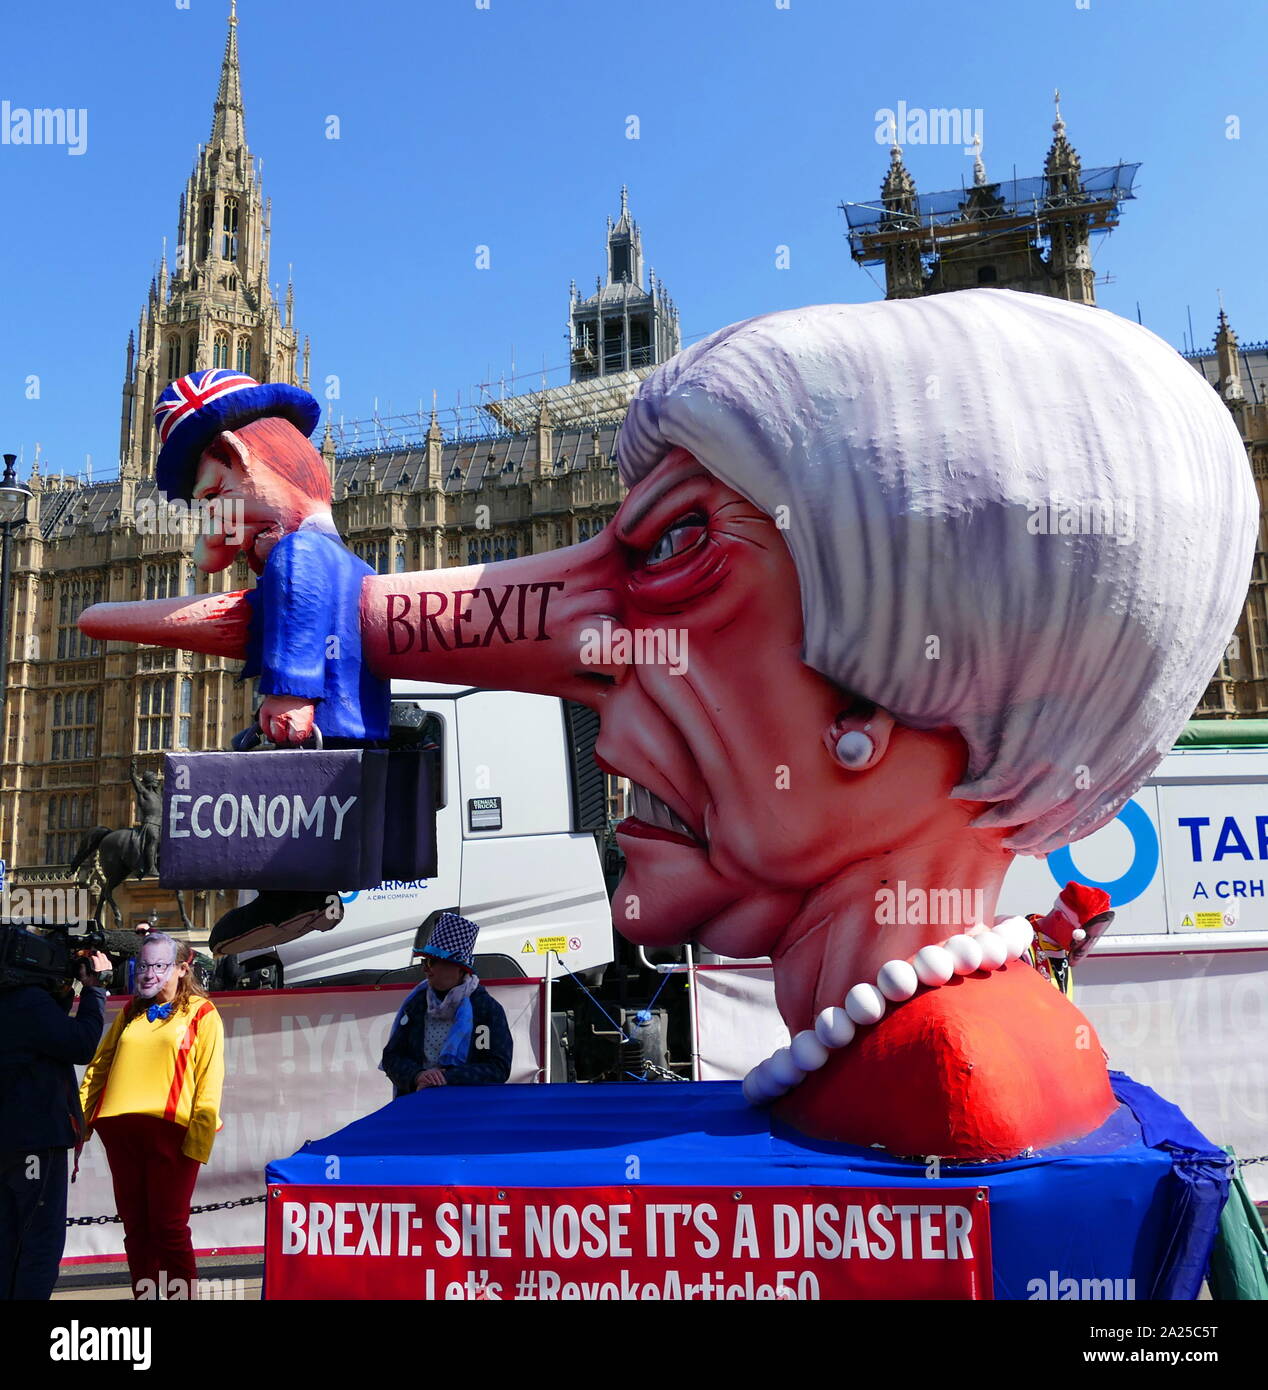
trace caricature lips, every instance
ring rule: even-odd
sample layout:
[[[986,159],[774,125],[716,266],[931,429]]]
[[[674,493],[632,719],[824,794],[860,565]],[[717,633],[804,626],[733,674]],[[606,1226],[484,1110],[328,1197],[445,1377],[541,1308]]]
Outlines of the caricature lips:
[[[630,803],[633,814],[622,821],[617,827],[618,834],[637,839],[666,841],[692,848],[704,848],[704,843],[691,829],[665,802],[641,785],[630,780]]]

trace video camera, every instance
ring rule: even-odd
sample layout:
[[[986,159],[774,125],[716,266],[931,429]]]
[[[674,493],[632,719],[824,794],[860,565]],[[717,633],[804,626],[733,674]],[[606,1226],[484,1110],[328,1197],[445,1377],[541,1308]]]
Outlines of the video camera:
[[[80,957],[104,950],[106,943],[105,931],[95,922],[83,923],[47,922],[42,919],[32,919],[19,922],[0,919],[0,987],[19,985],[59,986],[74,982]]]

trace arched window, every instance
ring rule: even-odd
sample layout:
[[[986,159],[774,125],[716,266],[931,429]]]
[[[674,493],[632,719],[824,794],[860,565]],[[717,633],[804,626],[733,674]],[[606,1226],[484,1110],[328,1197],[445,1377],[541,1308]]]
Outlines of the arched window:
[[[224,332],[216,333],[213,348],[213,367],[226,369],[229,365],[229,335]]]
[[[226,260],[235,262],[238,258],[238,203],[236,198],[226,198],[223,209],[221,257]]]
[[[206,258],[210,252],[211,246],[211,239],[214,227],[214,219],[215,209],[214,196],[203,199],[202,210],[200,245],[200,259]]]
[[[192,691],[192,681],[188,678],[181,678],[179,717],[177,731],[176,748],[185,749],[189,747],[189,742],[191,719]]]
[[[395,551],[395,572],[402,573],[406,571],[406,550],[404,541],[397,541]]]
[[[187,374],[195,371],[197,367],[198,343],[198,338],[196,333],[191,335],[187,342],[186,364],[186,370]]]
[[[229,275],[227,283],[227,288],[232,292],[237,290],[237,279],[236,275]]]
[[[59,726],[63,723],[62,716],[62,695],[57,693],[54,697],[53,716],[52,722],[54,726]]]
[[[140,688],[138,730],[138,747],[140,751],[155,751],[169,748],[172,730],[171,717],[172,713],[173,677],[143,681]],[[182,691],[182,703],[185,697]]]
[[[82,725],[85,721],[85,693],[81,691],[75,696],[75,723]]]
[[[237,344],[236,369],[245,374],[249,374],[251,369],[251,343],[249,338],[244,336],[239,338]]]
[[[180,349],[180,338],[173,335],[168,341],[167,374],[170,380],[180,376],[180,360],[181,356]]]

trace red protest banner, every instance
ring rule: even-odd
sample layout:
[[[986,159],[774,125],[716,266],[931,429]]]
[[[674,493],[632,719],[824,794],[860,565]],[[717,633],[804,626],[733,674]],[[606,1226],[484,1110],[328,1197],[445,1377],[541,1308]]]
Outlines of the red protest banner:
[[[984,1188],[755,1187],[744,1191],[706,1187],[494,1188],[273,1185],[268,1196],[265,1297],[275,1299],[636,1299],[991,1299],[992,1293],[988,1191]]]

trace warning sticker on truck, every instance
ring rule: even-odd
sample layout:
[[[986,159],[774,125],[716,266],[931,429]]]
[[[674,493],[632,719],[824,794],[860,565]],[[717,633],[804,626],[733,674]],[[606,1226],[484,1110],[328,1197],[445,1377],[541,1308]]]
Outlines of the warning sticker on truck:
[[[535,943],[531,940],[526,940],[520,952],[521,954],[530,953],[541,953],[545,954],[553,952],[563,954],[570,948],[569,939],[563,936],[548,936],[537,938]],[[576,949],[580,946],[579,939],[573,939],[578,941]]]

